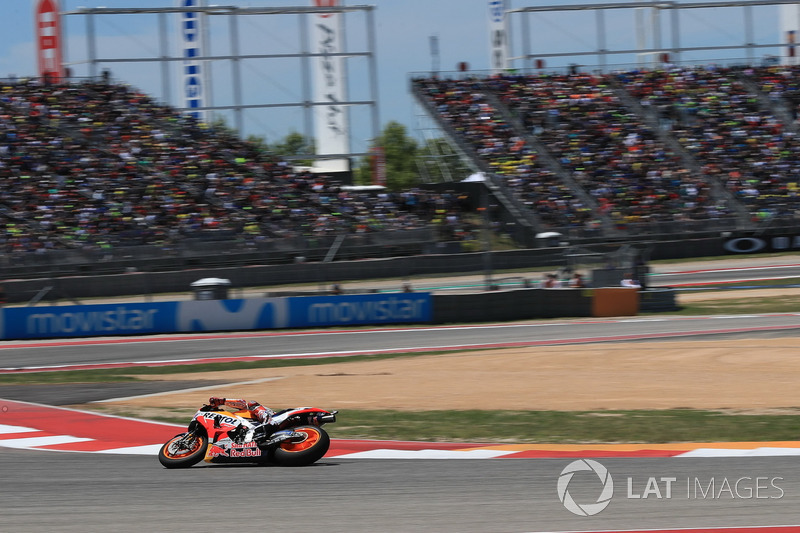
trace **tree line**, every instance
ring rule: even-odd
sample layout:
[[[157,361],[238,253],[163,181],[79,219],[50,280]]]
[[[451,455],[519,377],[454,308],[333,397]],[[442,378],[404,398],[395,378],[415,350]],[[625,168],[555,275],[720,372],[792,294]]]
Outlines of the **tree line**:
[[[460,181],[471,173],[444,138],[427,139],[421,143],[409,134],[405,125],[392,120],[383,129],[378,137],[372,140],[370,148],[381,147],[385,160],[385,186],[392,190],[402,190],[412,188],[424,183],[436,183],[450,181]],[[300,166],[310,166],[314,159],[302,157],[316,152],[313,140],[297,132],[291,132],[282,139],[270,144],[262,136],[250,135],[245,140],[257,146],[259,150],[285,158]],[[374,183],[374,168],[371,157],[361,157],[353,163],[353,183],[359,185],[368,185]],[[213,123],[213,127],[229,129],[222,119]]]

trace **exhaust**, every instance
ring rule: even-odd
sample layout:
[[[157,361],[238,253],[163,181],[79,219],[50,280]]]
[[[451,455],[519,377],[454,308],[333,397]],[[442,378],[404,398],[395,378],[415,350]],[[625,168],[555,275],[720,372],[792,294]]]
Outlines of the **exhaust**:
[[[318,417],[320,424],[327,423],[334,423],[336,420],[336,415],[339,411],[332,411],[330,414],[322,415]]]

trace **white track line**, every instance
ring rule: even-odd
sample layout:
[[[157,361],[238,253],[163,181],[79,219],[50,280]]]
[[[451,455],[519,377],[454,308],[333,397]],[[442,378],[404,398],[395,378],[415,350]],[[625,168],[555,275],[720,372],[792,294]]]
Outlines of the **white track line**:
[[[64,444],[91,441],[94,439],[77,437],[62,435],[56,435],[54,436],[22,438],[0,440],[0,447],[15,448],[24,449],[44,446]]]
[[[228,383],[183,389],[147,394],[125,397],[121,397],[94,401],[89,403],[104,403],[152,397],[200,391],[205,390],[218,389],[224,387],[241,386],[255,384],[283,379],[283,376],[276,377],[264,378],[256,380],[242,382]]]
[[[800,448],[795,448],[762,447],[753,449],[727,449],[699,448],[674,456],[678,458],[697,457],[711,458],[714,457],[763,457],[786,456],[800,456]]]
[[[333,456],[337,459],[429,459],[489,459],[515,453],[514,451],[484,450],[468,450],[467,451],[430,449],[414,450],[377,449]]]
[[[593,530],[589,531],[585,530],[554,531],[532,532],[530,533],[625,533],[658,532],[687,531],[692,532],[712,530],[738,530],[745,531],[749,529],[772,530],[777,530],[789,528],[798,528],[800,525],[768,525],[766,526],[708,526],[700,528],[696,527],[669,527],[657,529],[649,529],[624,530],[620,529],[608,530]]]
[[[0,435],[7,434],[37,432],[41,430],[19,426],[6,425],[0,424]]]
[[[142,455],[153,456],[157,455],[163,444],[155,444],[153,445],[148,445],[129,447],[108,449],[104,450],[99,450],[93,453],[132,455]]]

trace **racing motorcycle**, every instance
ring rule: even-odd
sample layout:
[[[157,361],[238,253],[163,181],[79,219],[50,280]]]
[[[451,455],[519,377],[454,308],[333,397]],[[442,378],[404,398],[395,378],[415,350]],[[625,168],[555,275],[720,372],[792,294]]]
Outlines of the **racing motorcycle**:
[[[158,455],[159,461],[165,468],[188,468],[203,460],[210,463],[258,463],[285,466],[304,466],[314,463],[324,456],[330,445],[330,437],[322,427],[323,424],[335,422],[337,412],[308,407],[293,408],[276,412],[272,418],[274,425],[265,426],[257,421],[249,410],[233,412],[209,405],[204,405],[196,413],[188,426],[188,431],[177,435],[162,445]]]

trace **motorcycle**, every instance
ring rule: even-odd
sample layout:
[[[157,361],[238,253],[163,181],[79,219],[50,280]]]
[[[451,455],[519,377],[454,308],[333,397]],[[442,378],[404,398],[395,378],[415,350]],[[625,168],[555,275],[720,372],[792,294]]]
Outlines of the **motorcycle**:
[[[308,407],[302,407],[282,410],[273,415],[273,426],[264,426],[257,421],[249,410],[232,412],[210,405],[204,405],[196,413],[188,426],[188,431],[177,435],[163,445],[158,453],[159,462],[166,468],[188,468],[203,460],[209,463],[249,463],[272,464],[283,466],[304,466],[314,463],[324,456],[330,445],[330,437],[322,426],[336,421],[337,412]]]

